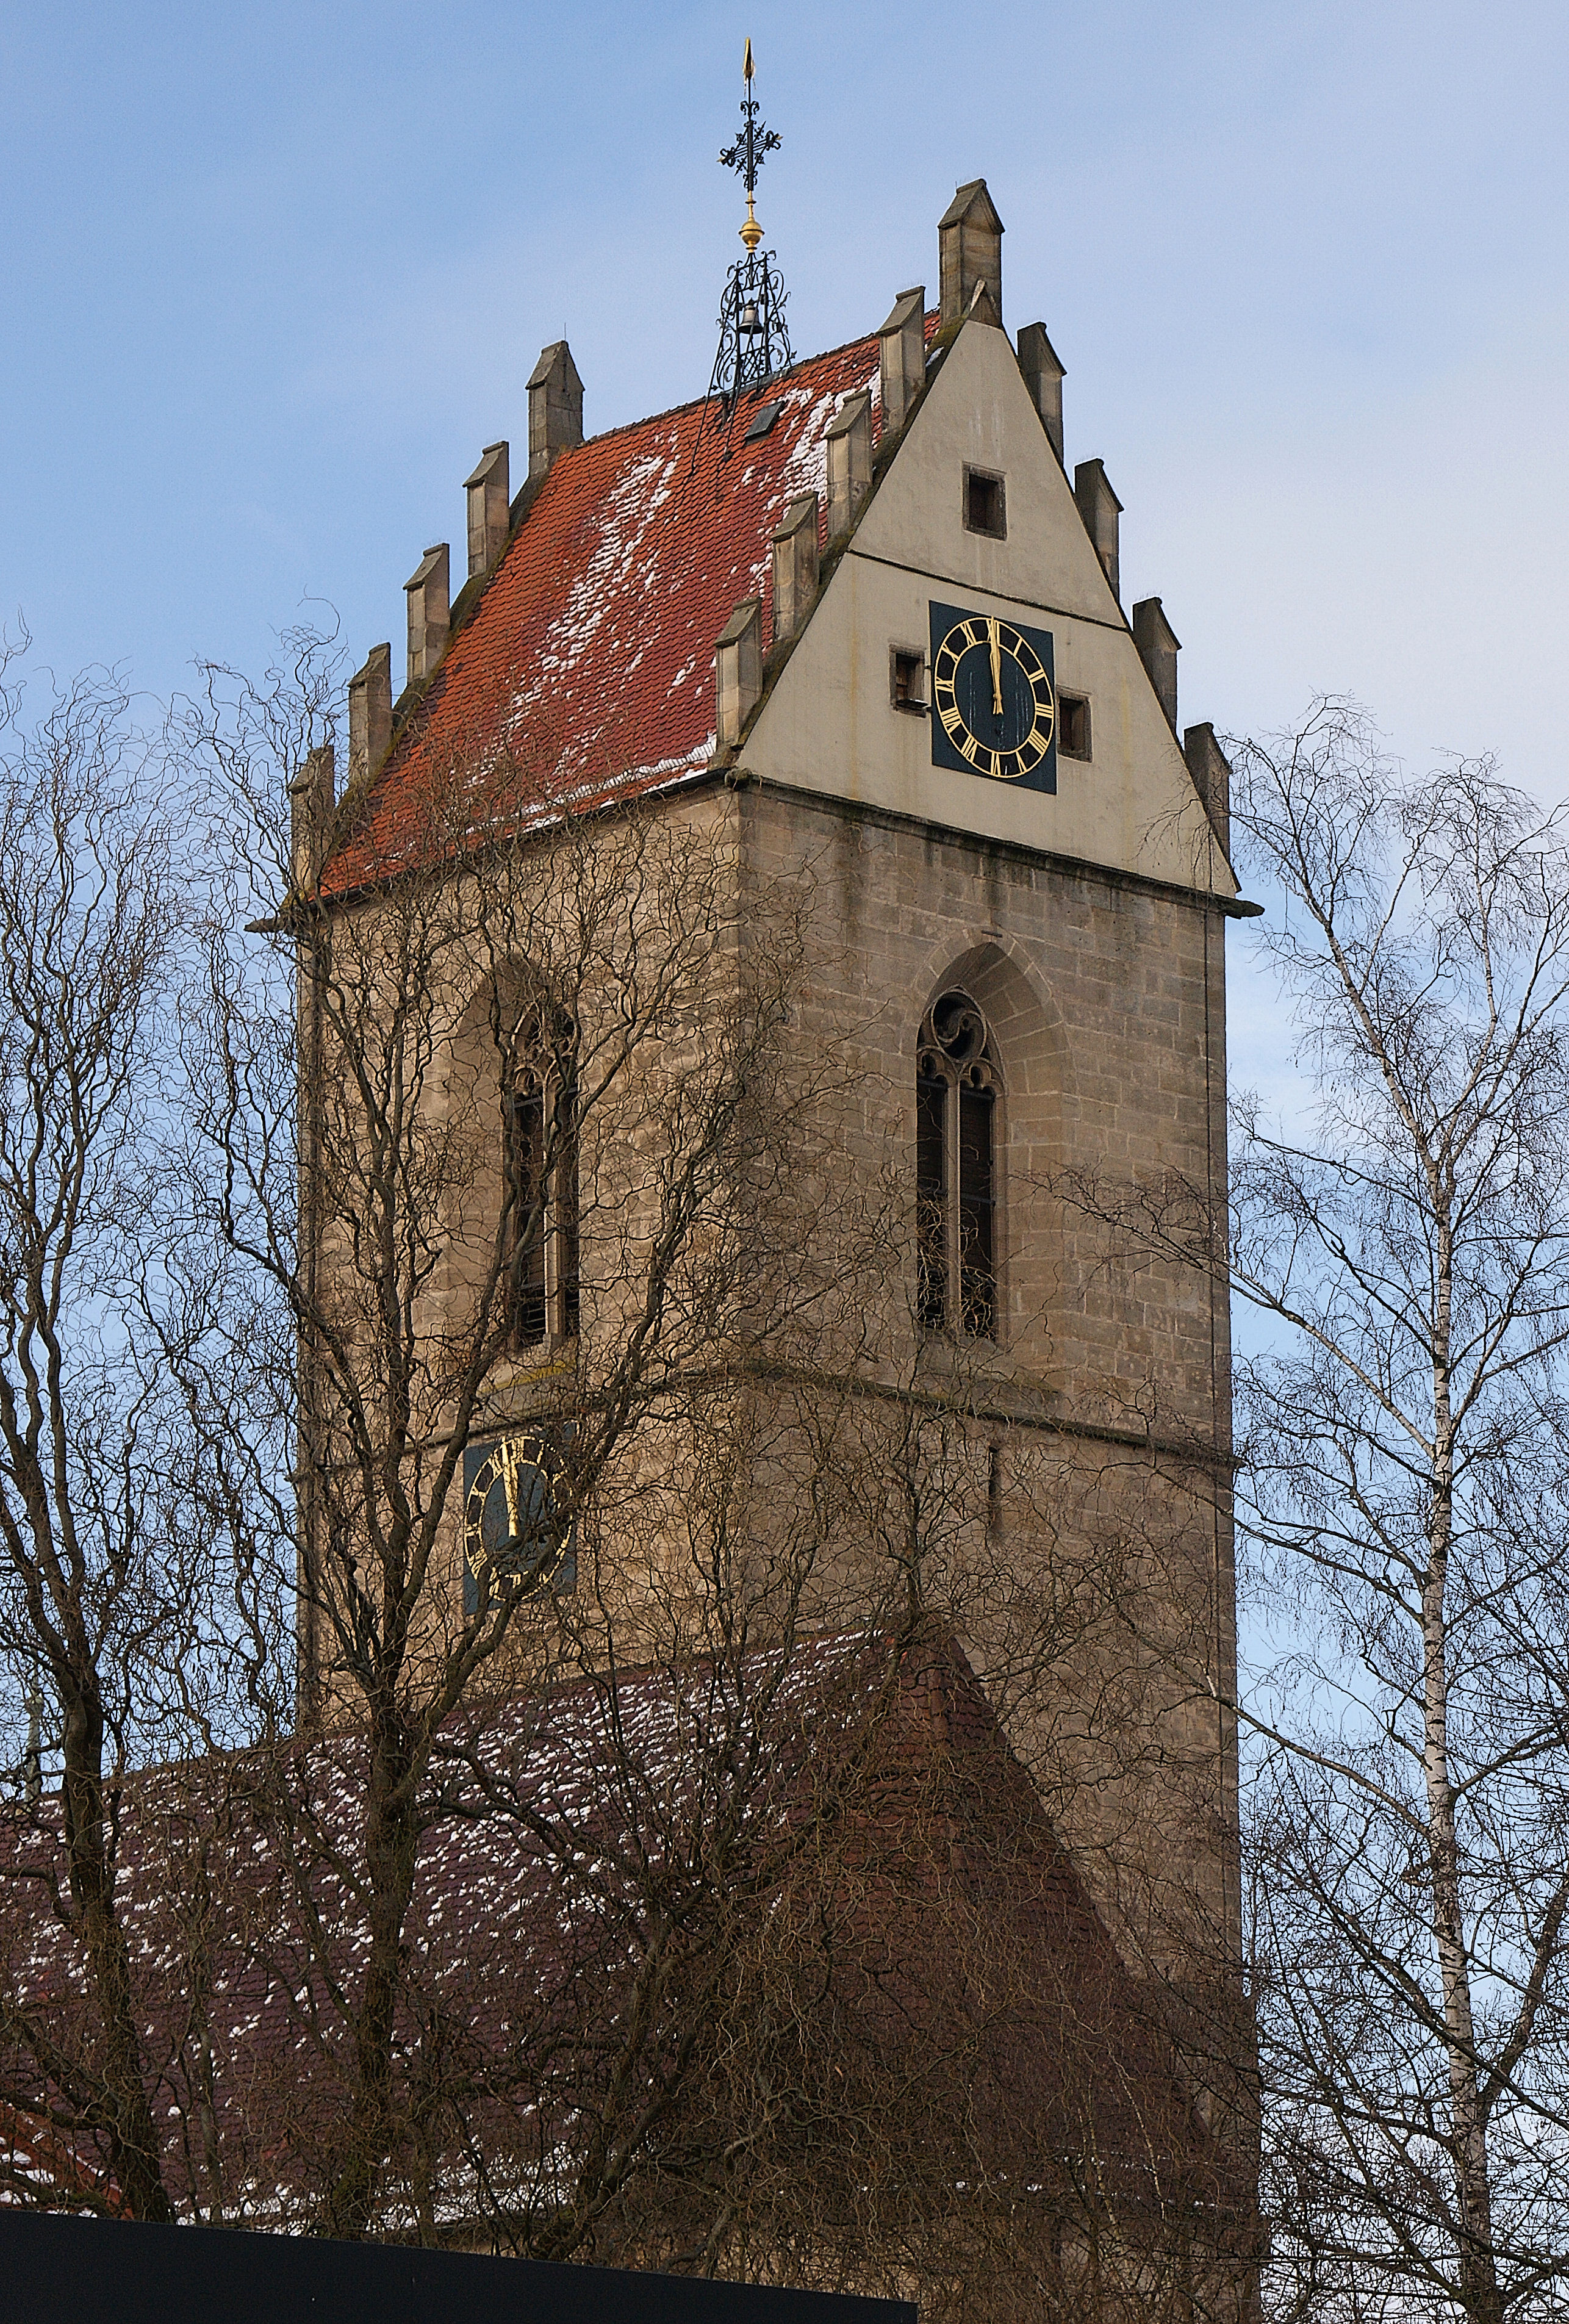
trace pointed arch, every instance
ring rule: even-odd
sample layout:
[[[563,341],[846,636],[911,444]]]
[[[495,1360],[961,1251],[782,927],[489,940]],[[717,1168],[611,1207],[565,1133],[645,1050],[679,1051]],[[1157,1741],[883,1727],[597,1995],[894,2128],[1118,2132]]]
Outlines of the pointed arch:
[[[501,1061],[503,1197],[506,1262],[505,1310],[508,1338],[519,1349],[577,1336],[579,1323],[579,1216],[577,1025],[569,1013],[552,1001],[534,979],[520,978],[515,990],[503,991],[498,1023]]]
[[[556,999],[545,976],[528,960],[502,961],[474,990],[457,1024],[448,1068],[448,1104],[470,1124],[475,1163],[455,1216],[447,1296],[459,1299],[482,1273],[494,1283],[503,1344],[522,1351],[577,1335],[580,1274],[578,1031],[573,1014]]]
[[[996,1209],[998,1102],[1001,1084],[995,1049],[984,1014],[966,989],[950,984],[934,999],[921,1027],[917,1065],[917,1185],[920,1322],[927,1328],[974,1338],[996,1338],[998,1313]]]
[[[975,1341],[1009,1339],[1020,1324],[1039,1358],[1060,1277],[1060,1236],[1049,1230],[1055,1208],[1046,1191],[1059,1157],[1066,1055],[1059,1013],[1017,946],[989,933],[929,964],[926,1002],[915,1035],[915,1164],[918,1314],[923,1328]]]

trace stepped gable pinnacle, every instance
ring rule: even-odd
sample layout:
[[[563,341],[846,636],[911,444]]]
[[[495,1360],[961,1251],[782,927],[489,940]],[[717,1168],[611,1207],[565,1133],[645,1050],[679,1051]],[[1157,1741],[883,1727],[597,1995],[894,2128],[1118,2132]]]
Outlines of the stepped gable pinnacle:
[[[870,391],[880,429],[880,342],[875,333],[807,361],[741,402],[729,436],[706,427],[710,407],[701,400],[560,451],[542,478],[477,606],[453,639],[382,768],[356,806],[322,878],[322,893],[340,895],[481,839],[501,821],[530,821],[681,779],[704,769],[715,749],[715,642],[736,603],[751,596],[764,600],[764,640],[771,641],[771,539],[788,503],[814,489],[826,506],[826,432],[845,396]]]

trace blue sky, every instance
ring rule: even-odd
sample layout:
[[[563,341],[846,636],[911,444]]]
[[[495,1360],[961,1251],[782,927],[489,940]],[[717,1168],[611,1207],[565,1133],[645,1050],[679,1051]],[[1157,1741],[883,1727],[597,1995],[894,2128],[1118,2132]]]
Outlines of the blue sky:
[[[935,223],[958,180],[986,174],[1003,217],[1006,320],[1044,318],[1065,361],[1068,462],[1099,453],[1123,502],[1124,598],[1159,593],[1182,641],[1182,715],[1237,731],[1284,721],[1315,687],[1359,693],[1405,753],[1496,748],[1514,779],[1559,798],[1569,697],[1569,448],[1564,424],[1569,12],[1560,5],[92,5],[23,11],[14,0],[5,21],[0,607],[23,610],[48,663],[118,662],[155,696],[182,684],[198,653],[254,666],[309,597],[337,606],[353,659],[387,636],[401,666],[402,585],[428,541],[462,537],[461,481],[485,441],[526,438],[524,382],[543,341],[570,337],[593,431],[702,392],[740,208],[714,154],[734,131],[743,35],[754,37],[764,109],[786,141],[763,174],[758,206],[789,281],[795,344],[806,352],[875,326],[904,283],[936,280]]]

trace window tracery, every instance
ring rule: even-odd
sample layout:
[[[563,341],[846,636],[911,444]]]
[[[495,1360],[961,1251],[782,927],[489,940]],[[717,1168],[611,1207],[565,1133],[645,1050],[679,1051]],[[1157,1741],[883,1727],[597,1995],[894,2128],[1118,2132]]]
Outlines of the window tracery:
[[[919,1319],[924,1328],[973,1337],[997,1337],[996,1167],[997,1102],[1001,1086],[989,1027],[978,1004],[963,990],[950,987],[934,1003],[920,1030],[917,1076],[917,1171]]]
[[[520,1019],[510,1046],[511,1073],[503,1101],[507,1251],[506,1308],[509,1337],[519,1347],[577,1334],[579,1317],[579,1210],[575,1027],[565,1012],[535,1006]]]

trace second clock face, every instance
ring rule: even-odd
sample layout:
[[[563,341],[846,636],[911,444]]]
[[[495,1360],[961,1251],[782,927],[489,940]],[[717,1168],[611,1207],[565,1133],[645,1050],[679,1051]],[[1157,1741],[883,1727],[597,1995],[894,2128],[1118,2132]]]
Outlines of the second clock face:
[[[465,1458],[465,1510],[466,1611],[479,1611],[488,1596],[493,1577],[502,1577],[523,1594],[547,1582],[562,1558],[570,1531],[560,1506],[558,1483],[561,1463],[555,1448],[541,1435],[527,1432],[467,1450]]]
[[[1056,791],[1056,707],[1051,633],[995,616],[933,603],[930,607],[932,756],[934,763],[1048,791]]]

